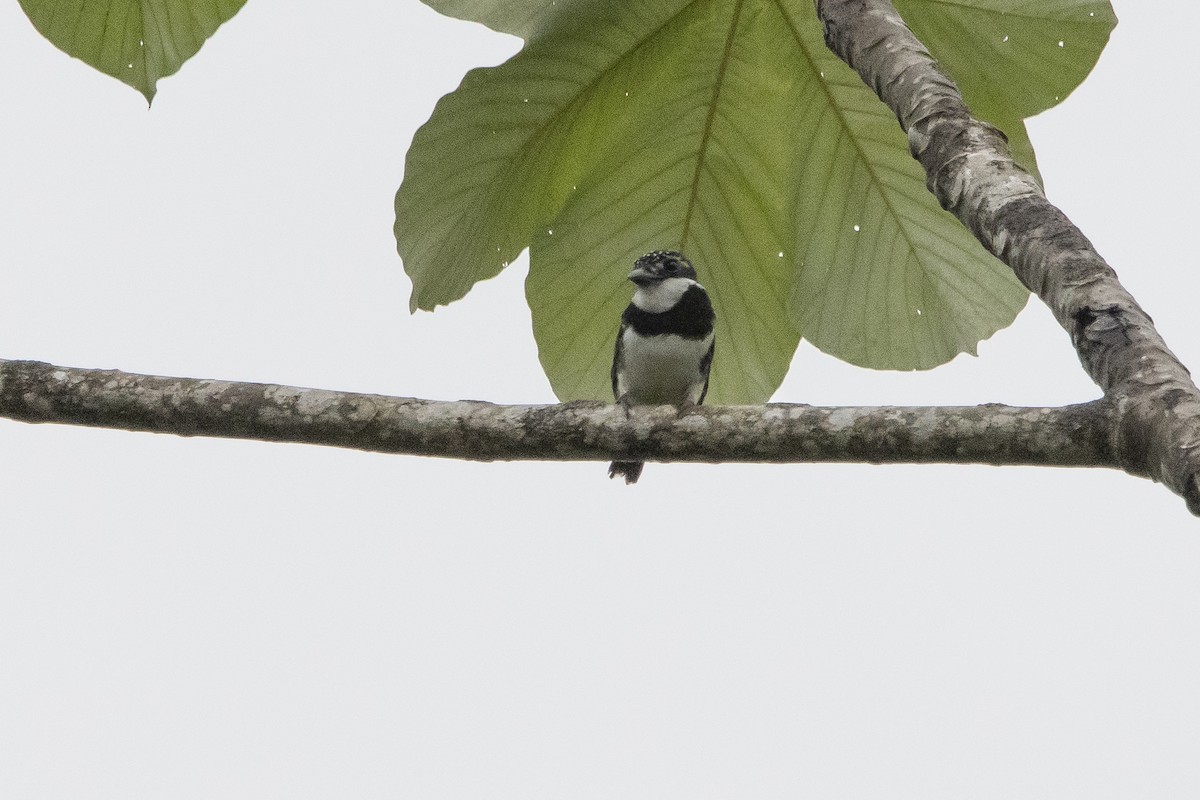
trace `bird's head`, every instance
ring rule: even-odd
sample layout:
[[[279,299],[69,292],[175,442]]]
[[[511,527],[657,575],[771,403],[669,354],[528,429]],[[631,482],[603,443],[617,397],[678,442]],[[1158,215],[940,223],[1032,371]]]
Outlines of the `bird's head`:
[[[628,279],[641,289],[647,289],[669,279],[678,278],[695,281],[697,277],[696,270],[688,259],[679,252],[660,250],[648,253],[637,259]]]

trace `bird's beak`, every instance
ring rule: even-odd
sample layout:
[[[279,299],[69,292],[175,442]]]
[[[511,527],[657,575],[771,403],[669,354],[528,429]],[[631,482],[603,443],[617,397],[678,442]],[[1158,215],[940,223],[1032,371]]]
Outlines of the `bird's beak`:
[[[628,279],[636,285],[640,287],[645,287],[656,281],[657,277],[652,272],[640,267],[636,267],[628,274]]]

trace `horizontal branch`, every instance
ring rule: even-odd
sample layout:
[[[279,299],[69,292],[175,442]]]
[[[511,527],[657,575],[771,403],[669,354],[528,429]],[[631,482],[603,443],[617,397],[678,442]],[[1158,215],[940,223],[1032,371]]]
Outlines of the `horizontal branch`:
[[[910,149],[925,170],[930,191],[992,253],[1013,269],[1017,277],[1044,301],[1071,337],[1084,368],[1114,405],[1117,454],[1124,470],[1160,481],[1185,498],[1192,513],[1200,516],[1200,393],[1189,374],[1160,337],[1149,316],[1119,282],[1114,271],[1062,211],[1049,202],[1037,181],[1012,159],[1003,132],[971,115],[958,89],[907,26],[889,0],[815,0],[829,48],[854,69],[896,115],[909,140]]]
[[[785,404],[759,406],[697,407],[681,412],[669,406],[633,409],[628,419],[620,406],[597,402],[507,406],[478,401],[436,401],[265,384],[152,376],[115,371],[68,368],[32,361],[0,360],[0,416],[31,423],[58,423],[138,431],[324,445],[370,451],[478,460],[594,460],[631,459],[684,462],[790,462],[940,463],[1085,467],[1119,467],[1110,442],[1113,409],[1103,401],[1059,408],[1021,408],[993,404],[968,407],[821,407]]]

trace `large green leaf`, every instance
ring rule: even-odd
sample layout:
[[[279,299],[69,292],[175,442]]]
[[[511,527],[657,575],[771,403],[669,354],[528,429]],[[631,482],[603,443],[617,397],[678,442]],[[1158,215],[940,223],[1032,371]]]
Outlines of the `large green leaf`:
[[[1028,294],[930,195],[893,116],[826,47],[810,0],[631,0],[538,4],[428,0],[462,15],[477,5],[479,21],[532,35],[525,48],[501,67],[471,71],[414,138],[396,203],[398,248],[413,282],[412,307],[429,309],[462,297],[476,281],[495,275],[529,245],[532,263],[526,288],[541,359],[557,395],[564,399],[605,397],[616,322],[633,289],[623,279],[637,254],[656,248],[681,248],[696,264],[718,311],[718,341],[711,393],[712,402],[762,402],[779,386],[801,333],[823,349],[853,363],[892,369],[927,368],[946,361],[1012,321]],[[992,97],[991,120],[1007,132],[1019,157],[1034,166],[1020,113],[995,89],[968,77],[963,90]],[[1043,0],[1047,20],[1070,6],[1097,26],[1112,25],[1088,14],[1108,3]],[[963,14],[964,4],[907,0],[909,15]],[[932,27],[930,49],[968,47],[938,38],[954,27],[943,22]],[[1097,53],[1063,47],[1062,53],[1091,66]],[[979,80],[1004,82],[984,69]]]
[[[152,103],[158,79],[172,74],[201,47],[205,40],[244,5],[245,0],[19,0],[23,9],[38,30],[56,47],[137,89]]]
[[[791,247],[797,173],[796,143],[790,135],[760,135],[764,131],[789,131],[796,127],[803,109],[779,105],[778,88],[791,83],[797,64],[776,57],[778,51],[788,52],[788,33],[773,13],[748,13],[745,3],[689,4],[654,28],[649,39],[627,46],[601,80],[618,88],[615,96],[595,107],[604,130],[590,137],[590,161],[560,211],[533,237],[527,291],[542,363],[558,396],[567,399],[611,396],[609,374],[617,323],[632,291],[625,278],[635,257],[652,249],[679,248],[693,258],[717,312],[717,350],[709,393],[712,403],[753,403],[766,401],[782,381],[800,336],[784,304],[792,278]],[[693,48],[671,46],[676,41],[691,41]]]

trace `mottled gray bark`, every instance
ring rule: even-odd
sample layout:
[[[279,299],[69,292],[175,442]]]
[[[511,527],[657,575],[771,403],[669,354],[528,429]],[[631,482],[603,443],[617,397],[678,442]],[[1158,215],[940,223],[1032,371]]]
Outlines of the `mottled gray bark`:
[[[1192,513],[1200,515],[1200,395],[1187,370],[1168,349],[1153,324],[1084,235],[1046,197],[1035,180],[1012,160],[1003,133],[971,116],[956,87],[903,22],[889,0],[815,0],[829,47],[852,67],[895,113],[909,138],[911,150],[926,171],[929,189],[989,250],[1012,268],[1019,279],[1046,303],[1071,337],[1085,370],[1103,390],[1115,413],[1113,439],[1120,464],[1126,471],[1160,481],[1185,498]]]
[[[1090,467],[1119,467],[1111,445],[1112,407],[1104,401],[1060,408],[1018,408],[1005,406],[829,408],[779,404],[762,406],[696,407],[681,413],[671,407],[634,409],[628,419],[620,406],[596,402],[535,406],[504,406],[478,401],[434,401],[272,385],[140,375],[114,371],[65,368],[39,362],[0,360],[0,416],[27,422],[71,424],[164,433],[317,444],[373,451],[479,460],[594,460],[633,459],[654,461],[795,463],[802,462],[938,463]]]

